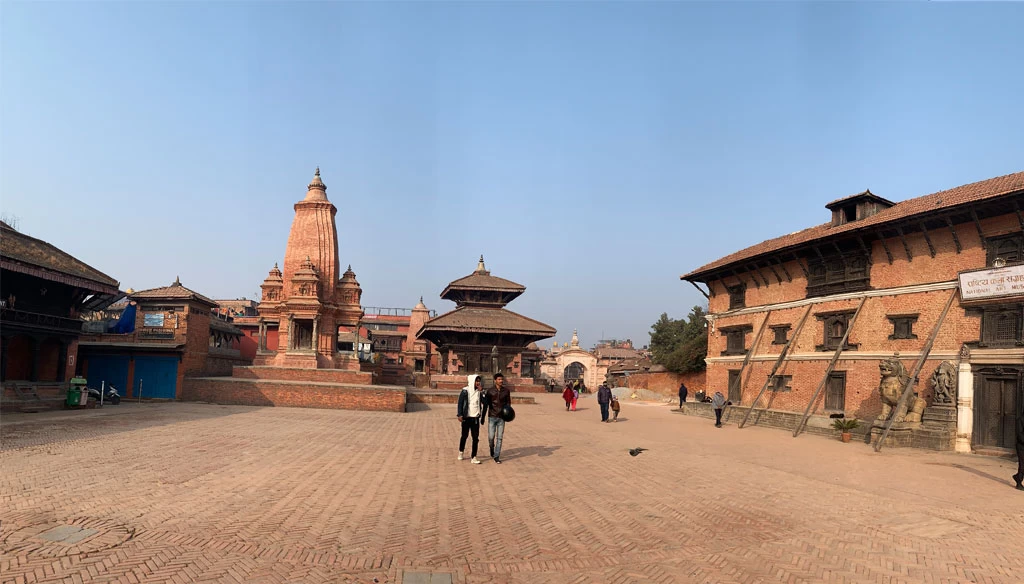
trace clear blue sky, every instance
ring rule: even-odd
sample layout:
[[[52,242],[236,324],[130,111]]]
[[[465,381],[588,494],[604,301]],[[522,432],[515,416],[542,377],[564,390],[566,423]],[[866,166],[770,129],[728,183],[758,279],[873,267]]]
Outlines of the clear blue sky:
[[[3,213],[19,217],[21,230],[63,248],[136,290],[168,284],[179,274],[184,284],[213,298],[252,296],[274,262],[281,262],[293,212],[317,164],[338,211],[341,261],[357,271],[367,305],[411,307],[422,294],[429,307],[443,312],[453,306],[437,297],[447,282],[471,272],[482,252],[492,273],[525,284],[528,291],[509,308],[556,326],[562,342],[578,327],[584,346],[612,336],[647,344],[649,327],[662,311],[679,318],[703,298],[678,275],[752,243],[827,221],[826,201],[867,189],[895,201],[1024,169],[1024,4],[790,3],[227,3],[1,3],[0,8],[0,191]]]

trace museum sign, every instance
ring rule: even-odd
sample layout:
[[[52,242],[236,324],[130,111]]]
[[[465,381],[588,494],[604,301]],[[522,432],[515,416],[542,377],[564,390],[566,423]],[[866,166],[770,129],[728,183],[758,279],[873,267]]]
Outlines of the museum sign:
[[[965,301],[1014,296],[1024,296],[1024,264],[959,273],[959,282],[961,299]]]

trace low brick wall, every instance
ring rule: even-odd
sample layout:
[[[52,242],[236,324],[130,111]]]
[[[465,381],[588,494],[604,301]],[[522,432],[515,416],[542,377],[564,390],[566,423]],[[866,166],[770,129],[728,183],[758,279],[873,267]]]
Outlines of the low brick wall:
[[[14,388],[15,382],[3,383],[0,393],[0,411],[6,412],[29,411],[38,411],[64,408],[68,388],[64,384],[41,382],[24,382],[16,384],[24,394],[29,393],[29,387],[35,387],[39,400],[30,399],[24,400],[20,398]]]
[[[182,401],[200,401],[228,405],[241,405],[314,408],[404,412],[406,404],[406,391],[403,387],[387,386],[351,385],[297,381],[269,380],[216,377],[185,378],[180,396]]]
[[[368,372],[331,369],[312,369],[260,366],[235,366],[231,374],[234,378],[243,379],[253,379],[287,381],[295,381],[365,385],[373,385],[373,374]]]
[[[453,404],[457,404],[459,393],[458,391],[415,391],[411,390],[407,392],[407,403]],[[533,396],[512,394],[512,404],[536,404],[536,400]]]
[[[778,410],[763,410],[759,408],[751,414],[745,427],[757,425],[785,429],[793,432],[802,417],[802,413]],[[814,434],[838,438],[840,433],[831,427],[833,420],[827,417],[811,415],[804,427],[803,433]],[[714,411],[710,403],[686,402],[681,413],[688,415],[714,419]],[[739,424],[747,413],[749,406],[726,406],[723,412],[722,422]],[[867,442],[872,422],[861,420],[861,426],[851,432],[855,441]]]
[[[220,355],[212,353],[207,356],[202,372],[202,376],[231,376],[235,367],[246,366],[250,364],[251,360],[240,356]]]
[[[628,379],[628,387],[634,389],[643,389],[668,397],[678,398],[679,383],[684,382],[688,390],[688,399],[692,399],[695,393],[706,388],[705,371],[691,373],[681,374],[667,372],[641,373],[630,375]]]

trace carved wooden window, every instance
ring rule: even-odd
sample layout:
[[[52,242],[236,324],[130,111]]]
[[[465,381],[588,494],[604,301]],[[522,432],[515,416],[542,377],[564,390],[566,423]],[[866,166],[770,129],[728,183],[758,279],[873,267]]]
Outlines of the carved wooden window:
[[[479,357],[479,363],[480,365],[478,371],[482,373],[487,373],[491,371],[491,358],[489,354],[480,354]]]
[[[741,370],[728,370],[728,397],[727,399],[735,404],[741,404]]]
[[[791,391],[791,387],[792,375],[777,375],[773,377],[772,383],[770,386],[771,391],[780,392],[787,392]]]
[[[1022,341],[1022,314],[1024,305],[1018,304],[982,308],[982,320],[981,347],[1008,347],[1024,345]]]
[[[890,315],[886,317],[894,325],[893,333],[888,336],[889,340],[906,339],[918,339],[917,335],[913,331],[913,325],[918,319],[919,314],[911,314],[907,315]]]
[[[870,258],[865,252],[861,253],[826,256],[810,260],[808,273],[807,292],[808,297],[858,291],[869,289],[870,279]]]
[[[743,283],[733,286],[727,286],[729,297],[729,310],[737,309],[745,307],[745,297],[746,287]]]
[[[986,241],[987,255],[987,265],[991,266],[998,257],[1008,264],[1012,264],[1024,262],[1024,233],[1017,233],[1011,235],[987,239]]]
[[[816,351],[833,351],[838,348],[849,326],[849,321],[855,311],[845,311],[843,312],[823,313],[815,315],[818,320],[822,321],[823,325],[823,343],[816,346]],[[846,350],[855,350],[858,346],[849,342],[849,338],[847,338],[847,343],[843,348]]]
[[[414,365],[414,371],[417,372],[423,372],[424,370],[425,361],[422,359],[416,359]]]
[[[846,371],[833,371],[828,377],[826,384],[824,409],[827,411],[841,411],[845,410],[845,395],[846,375]]]
[[[783,325],[774,325],[770,327],[775,335],[771,344],[780,345],[785,345],[788,341],[788,336],[792,326],[789,324],[785,324]]]
[[[721,333],[726,336],[727,343],[726,350],[721,353],[723,356],[736,355],[745,355],[747,351],[745,344],[746,334],[752,331],[752,325],[741,325],[737,326],[725,327],[720,328]]]

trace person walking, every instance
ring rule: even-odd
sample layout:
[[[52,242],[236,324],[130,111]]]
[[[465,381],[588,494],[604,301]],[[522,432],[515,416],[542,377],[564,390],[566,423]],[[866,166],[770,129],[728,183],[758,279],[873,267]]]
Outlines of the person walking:
[[[688,389],[685,385],[685,383],[681,382],[678,392],[679,398],[679,409],[681,410],[686,400],[688,393]]]
[[[721,428],[722,426],[721,420],[723,409],[726,403],[726,399],[721,392],[716,392],[712,398],[711,402],[715,413],[716,418],[715,427]]]
[[[1022,399],[1016,419],[1016,452],[1018,460],[1018,471],[1013,477],[1016,483],[1016,489],[1024,491],[1024,401]]]
[[[566,410],[569,411],[571,406],[574,401],[574,394],[568,383],[566,383],[562,396],[565,401],[566,406]]]
[[[483,403],[488,422],[488,442],[491,456],[496,464],[501,464],[500,455],[502,446],[505,421],[501,416],[502,409],[511,403],[510,390],[504,386],[504,377],[500,372],[494,375],[494,387],[488,390],[484,395]]]
[[[612,395],[610,389],[604,384],[599,386],[597,393],[597,401],[600,407],[601,413],[601,422],[609,422],[609,407]]]
[[[617,418],[619,414],[620,410],[620,404],[618,399],[613,393],[611,400],[611,408],[613,415],[612,422],[617,422]]]
[[[463,388],[459,395],[457,409],[457,417],[461,424],[461,433],[459,448],[458,460],[463,461],[467,438],[470,434],[472,438],[471,460],[473,464],[481,464],[477,457],[479,438],[480,421],[483,413],[482,402],[482,379],[477,375],[468,375],[467,386]]]

